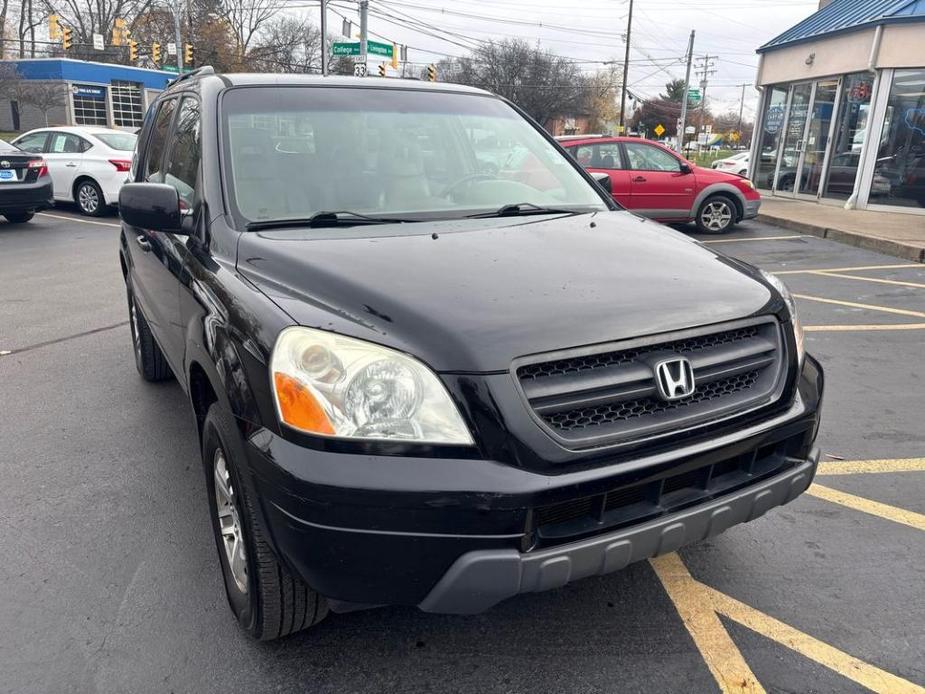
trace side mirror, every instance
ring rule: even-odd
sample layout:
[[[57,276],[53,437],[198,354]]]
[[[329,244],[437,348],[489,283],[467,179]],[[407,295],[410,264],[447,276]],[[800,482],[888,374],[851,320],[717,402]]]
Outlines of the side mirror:
[[[180,203],[178,192],[173,186],[161,183],[126,183],[121,187],[119,195],[119,214],[123,221],[132,226],[150,230],[184,234],[188,233],[182,229]]]
[[[608,194],[612,195],[612,182],[610,176],[607,174],[599,172],[592,172],[591,176],[592,175],[595,180]]]
[[[680,173],[685,175],[693,173],[693,170],[689,163],[683,161],[680,165]]]

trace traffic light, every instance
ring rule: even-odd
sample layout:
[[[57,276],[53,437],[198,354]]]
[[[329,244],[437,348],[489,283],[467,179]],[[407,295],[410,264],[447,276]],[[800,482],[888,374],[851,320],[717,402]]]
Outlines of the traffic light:
[[[151,46],[151,58],[154,63],[160,63],[161,57],[161,46],[158,42],[154,42]]]
[[[427,79],[428,81],[435,82],[437,78],[437,70],[435,64],[429,64],[426,69]]]
[[[186,43],[184,46],[184,65],[187,67],[192,67],[194,60],[194,48],[192,44]]]
[[[61,38],[61,29],[58,17],[55,13],[48,16],[48,22],[49,36],[50,40],[56,40]]]
[[[130,62],[133,63],[137,62],[138,58],[138,52],[137,41],[133,40],[129,40],[129,54]]]
[[[126,23],[124,19],[120,18],[115,18],[112,33],[112,45],[117,46],[122,46],[127,38]]]
[[[73,44],[73,39],[72,35],[73,31],[71,27],[64,27],[61,29],[62,41],[62,45],[63,49],[67,51],[71,49]]]
[[[386,75],[386,69],[387,71],[386,63],[380,63],[378,66],[378,73],[380,77],[385,77]]]
[[[399,67],[399,46],[393,43],[391,62],[392,67],[397,70]]]

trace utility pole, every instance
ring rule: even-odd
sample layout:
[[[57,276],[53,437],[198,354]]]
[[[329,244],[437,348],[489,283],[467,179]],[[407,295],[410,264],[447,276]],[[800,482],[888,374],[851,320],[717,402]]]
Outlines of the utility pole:
[[[360,30],[360,51],[359,62],[363,64],[367,63],[368,37],[368,0],[359,0]]]
[[[695,30],[691,30],[687,55],[686,71],[680,118],[678,122],[678,153],[683,155],[683,144],[686,131],[687,119],[688,95],[693,58],[693,53],[695,37]]]
[[[709,76],[716,74],[714,57],[708,54],[698,59],[697,73],[700,77],[701,97],[701,103],[699,124],[698,139],[704,128],[704,123],[706,103],[706,98]]]
[[[737,130],[736,131],[741,138],[742,127],[745,92],[746,87],[748,87],[750,83],[743,83],[739,85],[742,89],[740,101],[740,106],[738,118]]]
[[[327,33],[327,25],[326,10],[327,0],[320,0],[320,21],[321,43],[321,75],[325,77],[328,73],[328,56],[327,41],[326,37]]]
[[[633,0],[629,0],[629,5],[627,27],[625,42],[625,56],[623,68],[621,102],[619,123],[621,134],[625,134],[625,112],[627,92],[627,86],[631,39],[633,7]]]
[[[175,0],[174,9],[174,17],[175,39],[178,76],[183,74],[183,48],[181,40],[180,16],[182,0]]]

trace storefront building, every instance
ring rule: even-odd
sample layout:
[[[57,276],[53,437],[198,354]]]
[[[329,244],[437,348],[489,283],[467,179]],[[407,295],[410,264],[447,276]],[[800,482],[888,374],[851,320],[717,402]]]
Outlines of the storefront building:
[[[762,93],[752,149],[750,177],[764,194],[810,200],[854,208],[896,211],[925,214],[925,0],[824,0],[821,10],[758,49],[760,57],[757,84]]]
[[[5,96],[0,99],[0,130],[20,132],[47,125],[94,125],[134,131],[141,126],[144,113],[149,103],[176,75],[168,72],[111,64],[65,59],[24,59],[3,62],[14,66],[27,92],[29,84],[41,84],[60,87],[53,91],[55,101],[41,109],[26,98],[16,99]]]

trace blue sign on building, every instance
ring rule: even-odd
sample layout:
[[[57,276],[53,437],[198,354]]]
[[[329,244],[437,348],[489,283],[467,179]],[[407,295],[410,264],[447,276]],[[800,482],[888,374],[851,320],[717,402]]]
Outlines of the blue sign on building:
[[[96,86],[78,85],[72,85],[72,91],[75,96],[101,100],[105,98],[105,88]]]

